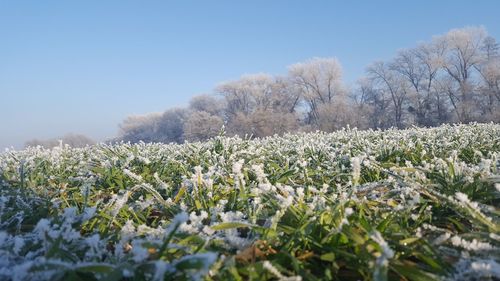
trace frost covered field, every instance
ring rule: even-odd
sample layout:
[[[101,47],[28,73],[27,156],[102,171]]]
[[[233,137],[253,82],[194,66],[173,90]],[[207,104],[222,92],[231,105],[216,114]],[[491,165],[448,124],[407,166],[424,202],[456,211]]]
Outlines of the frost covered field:
[[[330,134],[318,133],[291,135],[254,140],[220,137],[205,142],[179,145],[147,144],[98,145],[83,149],[57,148],[51,150],[36,148],[0,154],[0,280],[292,280],[472,280],[500,280],[500,124],[473,124],[423,129],[377,131],[345,130]]]

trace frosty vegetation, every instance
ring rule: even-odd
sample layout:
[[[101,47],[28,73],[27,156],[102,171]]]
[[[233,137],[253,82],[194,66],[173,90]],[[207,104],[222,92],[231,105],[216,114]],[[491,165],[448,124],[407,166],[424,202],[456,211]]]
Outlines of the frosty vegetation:
[[[469,27],[450,31],[412,48],[400,50],[391,60],[374,62],[367,68],[365,77],[360,78],[354,86],[347,86],[343,81],[341,64],[336,58],[315,58],[289,66],[287,75],[279,76],[264,74],[244,75],[239,80],[220,83],[211,94],[194,97],[187,108],[170,109],[164,112],[139,116],[128,116],[120,126],[120,140],[135,142],[176,142],[204,140],[217,135],[222,125],[225,125],[227,133],[231,135],[262,137],[296,131],[306,132],[319,130],[331,132],[347,126],[361,128],[405,128],[413,126],[436,126],[446,123],[458,123],[500,121],[500,57],[498,44],[482,27]]]
[[[139,143],[103,144],[82,148],[58,147],[51,149],[31,147],[21,151],[7,151],[0,155],[0,280],[360,280],[499,280],[500,274],[500,125],[489,123],[387,131],[346,129],[331,133],[322,132],[293,134],[257,139],[218,136],[208,141],[182,144]],[[203,117],[216,123],[218,111],[197,110]],[[312,93],[309,101],[319,106],[311,118],[318,121],[323,111]],[[288,98],[286,103],[267,105],[287,112],[294,103]],[[211,99],[197,98],[189,107],[201,109]],[[157,127],[178,134],[177,127],[158,122]],[[170,118],[190,118],[181,111],[168,111]],[[241,118],[246,118],[256,111],[248,107]],[[223,92],[234,91],[233,86],[225,84]],[[236,114],[240,113],[240,103],[235,102]],[[202,123],[192,122],[192,130]]]

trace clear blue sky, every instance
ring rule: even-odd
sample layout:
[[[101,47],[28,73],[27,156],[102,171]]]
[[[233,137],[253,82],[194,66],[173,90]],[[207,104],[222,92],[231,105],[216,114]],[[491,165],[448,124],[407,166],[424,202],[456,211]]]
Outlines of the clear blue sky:
[[[237,78],[243,74],[261,72],[285,74],[287,65],[314,57],[337,57],[343,64],[346,81],[351,82],[363,74],[365,67],[374,60],[390,58],[398,49],[412,46],[451,29],[472,25],[483,25],[493,37],[500,39],[500,1],[270,1],[88,1],[0,1],[0,149],[7,146],[21,147],[26,140],[59,136],[69,132],[82,133],[99,140],[114,136],[122,119],[128,115],[162,111],[170,107],[185,105],[192,95],[210,92],[217,83]]]

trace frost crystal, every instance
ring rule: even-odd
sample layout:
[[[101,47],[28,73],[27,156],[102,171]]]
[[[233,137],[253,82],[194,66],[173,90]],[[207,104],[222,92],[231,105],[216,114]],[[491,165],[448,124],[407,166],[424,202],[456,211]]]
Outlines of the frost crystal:
[[[361,171],[361,159],[358,157],[353,157],[352,159],[351,157],[352,173],[353,182],[355,185],[359,182]]]

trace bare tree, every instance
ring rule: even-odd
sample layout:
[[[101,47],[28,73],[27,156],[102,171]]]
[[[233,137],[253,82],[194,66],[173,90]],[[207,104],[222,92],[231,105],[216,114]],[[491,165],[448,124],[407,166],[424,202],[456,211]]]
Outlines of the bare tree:
[[[119,135],[119,139],[128,142],[137,142],[141,141],[148,142],[153,142],[158,141],[158,129],[160,121],[161,113],[150,113],[152,114],[140,115],[132,115],[127,117],[119,126],[120,130]]]
[[[259,137],[275,134],[281,134],[286,129],[293,129],[297,123],[296,109],[300,102],[300,92],[285,78],[275,77],[265,74],[243,75],[239,80],[227,82],[220,85],[215,90],[225,98],[225,120],[228,132],[232,134],[245,135],[251,135]]]
[[[486,93],[487,104],[486,105],[486,109],[490,111],[494,110],[495,103],[497,107],[500,100],[500,57],[496,57],[486,62],[480,70],[481,75],[484,80],[485,84],[484,90]]]
[[[372,80],[366,77],[363,77],[357,80],[355,89],[351,94],[351,99],[354,103],[354,110],[357,114],[355,116],[353,125],[359,128],[383,128],[388,121],[384,119],[386,116],[385,112],[390,103],[387,100],[382,98],[381,92],[376,89]]]
[[[490,120],[500,122],[500,64],[499,45],[494,38],[488,37],[484,40],[482,49],[484,52],[484,59],[482,63],[476,66],[477,69],[481,77],[482,82],[479,90],[481,94],[480,106],[482,115],[484,121]]]
[[[191,98],[189,102],[189,106],[188,109],[195,112],[198,111],[203,111],[208,113],[212,115],[220,115],[222,111],[224,108],[224,101],[211,95],[205,94],[201,94],[203,95],[198,95]]]
[[[281,77],[279,76],[275,78],[272,89],[273,93],[271,99],[271,110],[275,111],[287,113],[295,113],[300,105],[301,101],[301,92],[300,88],[289,79],[289,77]],[[268,107],[264,107],[264,109],[269,109]]]
[[[499,56],[500,45],[496,40],[496,39],[490,36],[487,36],[483,41],[483,45],[481,48],[484,53],[485,53],[485,57],[487,60],[500,57]]]
[[[430,109],[430,117],[426,119],[425,124],[419,124],[422,125],[428,125],[435,126],[449,121],[449,111],[447,101],[447,96],[438,90],[438,85],[437,81],[439,78],[439,74],[442,69],[444,63],[443,59],[443,55],[446,50],[446,45],[438,41],[433,41],[433,42],[422,44],[417,47],[415,51],[416,55],[424,70],[424,81],[422,89],[426,93],[429,100]]]
[[[334,99],[336,100],[329,103],[321,104],[318,107],[318,125],[319,129],[323,131],[330,132],[346,127],[349,125],[356,125],[355,119],[356,119],[355,115],[360,112],[353,112],[353,107],[349,102],[347,96],[343,95],[339,95]]]
[[[449,93],[450,99],[453,99],[452,103],[458,119],[461,122],[468,122],[474,120],[474,116],[476,107],[474,103],[474,95],[475,85],[473,79],[473,70],[482,62],[484,54],[481,49],[483,42],[487,35],[485,29],[481,27],[469,27],[460,29],[453,29],[446,34],[438,37],[434,40],[440,41],[447,47],[443,57],[443,66],[446,72],[457,85],[454,92]]]
[[[383,62],[376,62],[367,69],[369,77],[375,84],[379,86],[379,99],[389,99],[391,102],[392,119],[393,123],[391,124],[399,128],[403,127],[403,106],[407,101],[407,97],[410,90],[410,86],[408,82],[401,77],[398,73],[391,68],[390,64]],[[378,103],[382,104],[385,102],[381,101]]]
[[[216,115],[213,115],[205,111],[195,111],[190,113],[186,120],[184,124],[184,136],[186,140],[191,141],[200,141],[208,139],[217,136],[223,126],[223,122],[222,118]]]
[[[226,106],[225,110],[226,114],[229,119],[238,114],[238,113],[249,114],[259,106],[263,106],[265,107],[269,105],[271,101],[272,90],[274,81],[273,77],[267,74],[257,74],[253,75],[244,75],[239,80],[222,83],[217,87],[215,91],[223,96],[226,102]]]
[[[307,104],[309,108],[308,118],[307,122],[310,124],[314,124],[319,125],[320,114],[319,109],[319,105],[323,105],[333,103],[336,96],[344,92],[344,87],[342,81],[342,69],[340,64],[336,58],[314,58],[302,63],[297,63],[289,66],[288,74],[293,83],[298,86],[301,91],[301,96]]]
[[[167,110],[163,113],[159,119],[157,130],[157,140],[164,143],[171,143],[169,142],[182,143],[184,140],[184,124],[188,116],[189,112],[187,109],[181,108],[173,108]]]
[[[442,118],[436,118],[433,113],[442,114],[446,109],[442,108],[441,95],[437,94],[434,87],[435,81],[442,64],[440,58],[444,50],[441,45],[433,44],[422,44],[416,48],[403,50],[399,52],[391,64],[390,68],[400,74],[411,86],[408,93],[408,103],[409,101],[408,111],[415,116],[415,121],[417,125],[430,126],[437,125]]]
[[[143,115],[138,115],[128,116],[120,125],[120,130],[119,139],[124,141],[137,142],[141,141],[148,142],[162,142],[166,143],[175,142],[180,143],[184,141],[183,136],[184,133],[183,128],[188,111],[186,109],[178,108],[173,108],[161,113],[155,113]]]

